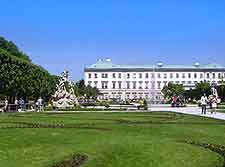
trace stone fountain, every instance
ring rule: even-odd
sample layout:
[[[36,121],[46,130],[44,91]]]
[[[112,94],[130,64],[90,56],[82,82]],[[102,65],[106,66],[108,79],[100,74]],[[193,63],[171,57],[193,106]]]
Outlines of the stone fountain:
[[[73,85],[71,81],[69,81],[69,73],[68,71],[64,71],[62,74],[62,77],[60,77],[59,82],[56,87],[56,91],[54,95],[52,97],[52,104],[54,108],[70,108],[74,107],[74,106],[79,104],[76,96],[74,92]]]

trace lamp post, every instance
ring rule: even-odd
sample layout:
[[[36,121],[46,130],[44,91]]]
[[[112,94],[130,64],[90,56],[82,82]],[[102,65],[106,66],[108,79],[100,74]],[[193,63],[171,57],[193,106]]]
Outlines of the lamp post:
[[[150,99],[149,101],[150,103],[149,102],[150,106],[154,103],[155,93],[155,85],[153,87],[153,84],[155,84],[155,67],[153,65],[153,68],[151,76],[151,86],[149,90],[150,98],[148,99]]]

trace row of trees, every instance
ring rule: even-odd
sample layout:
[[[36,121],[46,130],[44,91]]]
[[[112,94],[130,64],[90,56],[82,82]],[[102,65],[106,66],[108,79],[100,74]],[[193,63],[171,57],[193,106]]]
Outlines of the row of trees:
[[[44,68],[43,68],[32,63],[30,58],[24,53],[20,51],[16,45],[12,42],[7,40],[0,36],[0,97],[8,97],[11,103],[14,101],[15,97],[21,97],[34,100],[41,96],[47,101],[50,99],[51,95],[53,95],[55,91],[56,85],[60,77],[49,74]],[[74,91],[77,96],[85,96],[88,98],[96,98],[99,94],[99,90],[90,86],[86,86],[84,80],[80,80],[74,84]]]
[[[96,99],[99,94],[100,96],[100,94],[99,90],[95,87],[91,87],[90,85],[86,86],[85,83],[85,82],[83,79],[79,81],[74,84],[74,90],[77,97],[81,97],[82,96],[88,98],[88,99],[92,98]]]
[[[176,84],[170,83],[166,86],[164,87],[162,91],[166,99],[170,99],[174,96],[181,96],[191,101],[195,100],[199,100],[204,93],[208,96],[211,94],[211,86],[209,82],[201,82],[196,84],[194,89],[185,90],[182,84]],[[225,82],[222,80],[220,81],[217,87],[218,94],[222,101],[225,101]]]
[[[51,75],[43,68],[32,63],[28,56],[23,53],[18,49],[14,43],[8,41],[1,37],[0,40],[0,65],[1,63],[0,70],[0,96],[7,96],[12,103],[15,97],[21,97],[35,99],[41,96],[47,99],[51,96],[55,89],[56,82],[58,81],[58,77]]]
[[[24,53],[18,49],[18,47],[11,41],[9,41],[5,39],[2,37],[0,37],[0,49],[4,50],[5,51],[9,54],[14,56],[20,59],[25,60],[29,62],[31,62],[30,58]]]

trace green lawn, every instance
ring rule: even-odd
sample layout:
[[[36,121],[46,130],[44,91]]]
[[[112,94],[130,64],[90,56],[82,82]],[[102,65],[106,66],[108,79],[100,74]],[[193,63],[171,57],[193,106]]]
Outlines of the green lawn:
[[[206,148],[199,146],[185,143],[186,140],[202,143],[225,145],[225,122],[217,120],[165,112],[141,113],[67,113],[63,114],[49,113],[40,113],[0,114],[0,166],[7,167],[51,167],[54,163],[69,160],[73,154],[79,154],[87,156],[88,158],[81,167],[222,167],[224,162],[223,156]]]
[[[217,111],[220,112],[221,112],[225,113],[225,105],[223,103],[222,105],[218,105]]]

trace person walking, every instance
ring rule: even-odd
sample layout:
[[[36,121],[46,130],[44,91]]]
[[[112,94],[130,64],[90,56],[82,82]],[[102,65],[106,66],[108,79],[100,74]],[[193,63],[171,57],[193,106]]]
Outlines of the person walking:
[[[201,98],[201,104],[202,110],[202,114],[206,114],[206,109],[208,101],[208,99],[205,93]]]
[[[216,114],[217,102],[217,98],[214,94],[213,97],[211,101],[212,107],[211,114],[214,114],[212,113]]]
[[[44,110],[44,101],[40,96],[38,100],[37,99],[38,108],[38,112],[43,112]]]
[[[20,97],[19,104],[19,112],[22,111],[24,111],[24,105],[25,103],[23,99],[21,98]]]
[[[8,100],[9,99],[5,98],[5,102],[4,111],[7,112],[8,110]]]
[[[172,98],[172,107],[176,107],[177,97],[174,95]]]
[[[18,111],[19,100],[18,102],[17,98],[15,98],[15,103],[14,101],[15,106],[15,110]]]

